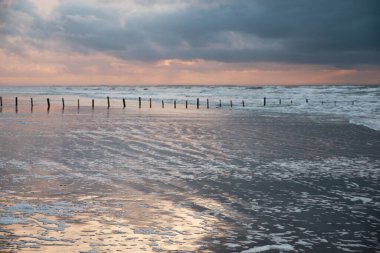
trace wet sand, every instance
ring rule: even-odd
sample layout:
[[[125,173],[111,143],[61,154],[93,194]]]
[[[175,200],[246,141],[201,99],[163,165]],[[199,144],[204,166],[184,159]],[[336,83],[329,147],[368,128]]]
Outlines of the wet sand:
[[[69,104],[63,113],[59,106],[54,106],[48,113],[42,103],[37,105],[31,114],[27,103],[21,104],[17,115],[11,106],[3,108],[0,118],[0,252],[219,252],[374,252],[379,251],[380,214],[379,210],[380,192],[380,132],[352,124],[342,119],[253,112],[244,110],[190,109],[162,109],[157,104],[151,111],[146,105],[140,110],[128,103],[127,109],[98,107],[93,112],[87,103],[78,110]]]

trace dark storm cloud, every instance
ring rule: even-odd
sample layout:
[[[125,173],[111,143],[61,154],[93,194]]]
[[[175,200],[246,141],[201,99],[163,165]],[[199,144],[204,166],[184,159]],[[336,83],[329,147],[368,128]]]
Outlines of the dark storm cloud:
[[[10,0],[0,0],[0,25],[4,23],[6,19],[7,13],[8,8],[10,4]]]
[[[256,0],[210,1],[206,4],[201,1],[185,5],[172,1],[173,8],[162,10],[151,7],[164,3],[167,8],[169,1],[159,1],[147,0],[139,3],[147,9],[131,12],[127,9],[119,9],[111,3],[117,3],[122,6],[123,1],[99,2],[77,1],[79,2],[63,1],[55,11],[55,19],[44,24],[36,17],[32,32],[38,31],[34,36],[46,39],[46,35],[63,41],[73,49],[84,53],[101,52],[125,59],[133,59],[151,61],[170,58],[183,59],[201,59],[228,62],[275,62],[317,64],[327,64],[339,66],[347,66],[359,64],[380,64],[380,2],[376,0],[319,0],[315,1],[293,0]]]

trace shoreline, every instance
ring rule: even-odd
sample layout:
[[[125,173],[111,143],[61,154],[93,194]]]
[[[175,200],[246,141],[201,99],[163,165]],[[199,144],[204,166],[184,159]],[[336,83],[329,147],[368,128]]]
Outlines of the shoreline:
[[[50,100],[51,105],[49,111],[47,107],[46,99],[41,98],[33,101],[34,105],[32,108],[29,101],[26,97],[20,97],[17,112],[15,108],[14,101],[8,98],[3,101],[3,105],[0,109],[0,113],[12,113],[25,115],[35,113],[68,113],[77,114],[81,113],[92,114],[111,110],[116,113],[131,113],[164,114],[194,114],[203,113],[207,115],[214,113],[217,115],[222,114],[235,114],[239,116],[243,113],[262,116],[275,117],[292,117],[296,118],[303,117],[316,121],[320,120],[325,121],[343,121],[353,125],[360,126],[375,131],[380,131],[376,120],[365,119],[359,120],[355,118],[351,119],[345,117],[345,116],[328,113],[314,113],[308,114],[297,112],[279,112],[271,110],[271,105],[253,110],[239,106],[230,107],[226,105],[221,108],[212,104],[207,108],[205,104],[201,104],[199,109],[197,109],[196,103],[188,103],[188,108],[185,107],[185,104],[177,103],[175,109],[173,103],[166,103],[163,109],[161,103],[153,101],[150,109],[149,100],[142,101],[142,107],[139,109],[138,100],[125,100],[126,104],[124,109],[122,100],[110,100],[111,107],[107,109],[107,100],[103,99],[100,103],[96,99],[94,109],[91,108],[91,99],[84,97],[80,98],[80,106],[78,111],[76,96],[65,100],[65,108],[62,107],[62,102],[60,97],[50,97],[54,98]],[[10,105],[12,101],[14,105]]]

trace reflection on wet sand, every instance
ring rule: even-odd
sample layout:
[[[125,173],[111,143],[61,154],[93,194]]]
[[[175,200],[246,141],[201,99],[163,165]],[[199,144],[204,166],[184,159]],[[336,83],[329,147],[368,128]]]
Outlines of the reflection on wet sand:
[[[190,209],[182,206],[174,206],[172,202],[150,194],[144,196],[134,193],[141,198],[134,199],[133,195],[105,198],[89,198],[80,201],[70,202],[51,200],[45,204],[37,200],[26,202],[7,202],[4,214],[14,217],[14,220],[9,220],[10,224],[6,224],[4,219],[0,220],[2,227],[1,236],[2,252],[10,252],[17,249],[23,252],[33,251],[37,249],[44,252],[98,252],[143,252],[180,250],[193,251],[200,249],[202,238],[210,234],[217,221],[212,217],[200,216]],[[19,215],[21,220],[16,220]],[[6,245],[8,239],[9,246]]]

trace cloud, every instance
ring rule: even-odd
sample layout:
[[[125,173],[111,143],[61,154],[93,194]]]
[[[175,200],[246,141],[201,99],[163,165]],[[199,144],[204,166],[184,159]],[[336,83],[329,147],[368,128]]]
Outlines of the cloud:
[[[102,53],[126,60],[136,60],[150,62],[168,59],[213,61],[231,63],[247,63],[270,62],[297,64],[318,64],[331,65],[345,68],[363,64],[380,64],[380,2],[376,0],[319,0],[315,1],[287,0],[182,1],[155,0],[133,1],[116,0],[112,1],[78,1],[68,0],[57,3],[48,18],[42,17],[33,5],[38,5],[38,1],[21,0],[12,2],[1,0],[0,5],[7,5],[7,25],[0,28],[0,43],[11,52],[21,52],[24,47],[34,47],[49,50],[65,50],[85,54]]]
[[[52,51],[33,50],[27,54],[34,60],[25,57],[6,54],[0,50],[0,58],[8,64],[0,64],[0,85],[18,84],[23,85],[85,85],[104,84],[113,85],[128,84],[132,85],[145,84],[149,85],[162,84],[169,84],[173,85],[184,84],[196,85],[201,84],[217,85],[224,84],[236,85],[295,84],[364,84],[378,83],[378,69],[350,70],[343,70],[332,67],[317,65],[265,63],[227,63],[211,61],[197,60],[186,61],[178,60],[164,60],[156,62],[127,61],[107,55],[95,53],[90,55],[76,54],[68,54]]]
[[[11,0],[0,0],[0,26],[1,28],[4,24],[6,20],[7,16],[8,9],[10,4]]]

